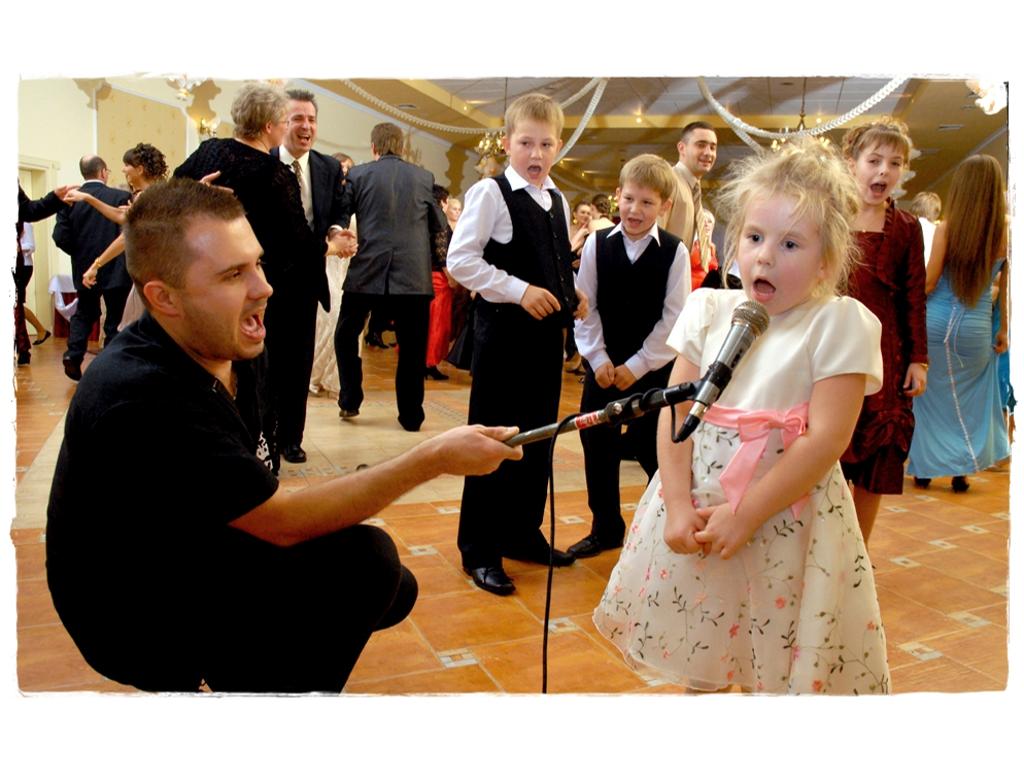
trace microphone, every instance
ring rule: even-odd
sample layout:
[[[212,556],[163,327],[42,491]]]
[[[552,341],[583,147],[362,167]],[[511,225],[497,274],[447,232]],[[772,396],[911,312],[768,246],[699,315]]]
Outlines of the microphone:
[[[716,357],[698,384],[694,403],[682,426],[678,435],[674,438],[677,443],[683,441],[696,429],[708,407],[715,403],[731,379],[733,371],[750,346],[769,324],[769,316],[763,305],[756,301],[748,300],[737,306],[732,314],[732,324],[727,336]]]

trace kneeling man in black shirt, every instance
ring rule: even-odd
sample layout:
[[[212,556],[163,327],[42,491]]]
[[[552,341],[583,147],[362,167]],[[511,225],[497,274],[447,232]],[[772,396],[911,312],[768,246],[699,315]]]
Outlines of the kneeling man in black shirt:
[[[71,402],[48,507],[47,579],[58,614],[85,658],[98,672],[119,682],[152,691],[216,691],[279,692],[340,691],[372,631],[394,625],[407,616],[416,600],[416,579],[399,561],[393,541],[377,528],[360,523],[415,486],[442,473],[483,474],[523,453],[502,443],[515,429],[466,426],[448,431],[379,466],[289,493],[278,487],[264,438],[265,368],[263,315],[272,289],[262,275],[260,246],[238,201],[229,193],[188,180],[153,185],[130,209],[125,231],[128,269],[148,311],[104,349],[85,374]]]

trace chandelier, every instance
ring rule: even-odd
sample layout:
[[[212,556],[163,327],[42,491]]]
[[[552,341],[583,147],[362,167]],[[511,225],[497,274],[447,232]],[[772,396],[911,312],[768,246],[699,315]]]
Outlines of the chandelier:
[[[801,106],[799,116],[799,120],[793,132],[794,136],[802,135],[809,132],[805,122],[806,113],[805,110],[806,88],[807,77],[804,77],[802,85]],[[773,138],[771,145],[772,151],[778,151],[782,144],[786,143],[789,136],[790,129],[784,126],[783,131],[784,135],[779,138]],[[816,136],[817,140],[824,146],[829,146],[831,140],[826,136]],[[818,118],[815,124],[820,125],[822,119]]]
[[[476,146],[476,152],[481,158],[494,157],[498,160],[506,155],[503,145],[504,130],[499,129],[486,132]]]
[[[967,87],[978,97],[974,104],[987,115],[994,115],[1007,106],[1007,88],[1004,82],[993,80],[966,80]]]
[[[193,95],[193,90],[203,82],[201,79],[191,79],[186,75],[182,75],[168,79],[168,83],[176,89],[176,97],[182,101],[188,101]]]

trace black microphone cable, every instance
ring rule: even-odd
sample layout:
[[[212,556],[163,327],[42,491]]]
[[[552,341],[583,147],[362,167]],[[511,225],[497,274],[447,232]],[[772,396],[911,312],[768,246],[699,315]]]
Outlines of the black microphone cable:
[[[542,649],[542,693],[547,694],[548,664],[548,648],[549,626],[552,596],[554,566],[553,561],[553,553],[555,546],[555,522],[556,518],[555,501],[554,469],[553,465],[555,445],[558,436],[563,433],[571,422],[581,415],[581,413],[573,413],[558,422],[555,432],[551,437],[549,453],[550,536],[548,569],[545,600],[544,623]],[[629,400],[643,402],[649,402],[651,398],[664,391],[655,387],[642,394],[634,394]],[[675,408],[672,407],[672,419],[673,435],[675,435]],[[623,422],[617,421],[614,425],[619,426]]]
[[[555,546],[555,491],[553,463],[556,439],[565,427],[577,417],[582,414],[574,413],[559,421],[555,434],[551,439],[549,450],[549,487],[550,509],[550,535],[549,558],[546,589],[542,653],[542,693],[547,694],[548,641],[550,613],[551,607],[554,568],[553,563],[553,553]]]

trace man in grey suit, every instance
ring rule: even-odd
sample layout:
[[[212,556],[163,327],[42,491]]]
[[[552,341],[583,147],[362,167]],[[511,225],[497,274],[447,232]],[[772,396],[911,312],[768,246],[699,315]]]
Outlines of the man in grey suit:
[[[73,282],[78,296],[77,308],[69,323],[69,336],[63,360],[65,374],[74,381],[80,380],[82,375],[81,364],[86,353],[89,335],[93,325],[100,316],[100,297],[107,307],[104,325],[104,344],[108,344],[116,335],[131,285],[122,254],[99,270],[97,283],[92,289],[82,284],[82,276],[120,233],[120,227],[91,206],[83,202],[59,210],[52,237],[56,245],[71,257]],[[128,204],[130,193],[106,186],[110,172],[104,160],[97,155],[86,155],[80,159],[80,171],[85,180],[79,189],[114,207]]]
[[[389,122],[376,125],[371,132],[371,146],[374,162],[356,166],[349,172],[344,190],[345,226],[353,213],[358,217],[358,253],[351,259],[344,286],[335,342],[340,381],[339,408],[342,419],[357,416],[363,399],[361,360],[358,353],[358,338],[371,311],[386,313],[394,319],[399,352],[395,383],[399,422],[406,431],[418,431],[423,420],[424,371],[432,289],[431,260],[446,222],[432,195],[434,175],[399,158],[404,138],[400,127]]]

